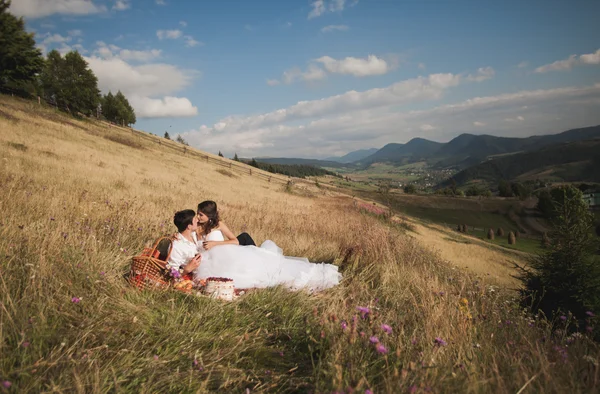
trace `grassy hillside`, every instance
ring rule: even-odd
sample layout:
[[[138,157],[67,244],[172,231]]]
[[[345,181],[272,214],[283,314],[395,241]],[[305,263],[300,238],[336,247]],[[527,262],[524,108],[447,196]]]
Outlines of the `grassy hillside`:
[[[286,190],[281,184],[211,164],[193,155],[192,148],[185,154],[148,136],[62,116],[31,103],[0,96],[0,203],[3,214],[0,225],[0,382],[10,392],[350,392],[496,392],[592,392],[598,390],[598,347],[584,335],[551,334],[546,320],[527,317],[514,302],[514,292],[446,264],[443,256],[425,250],[404,228],[356,204],[352,198],[315,188]],[[232,304],[175,292],[138,292],[122,280],[132,256],[160,235],[174,232],[171,220],[176,209],[193,208],[204,199],[218,200],[224,220],[237,232],[247,229],[259,243],[272,238],[288,254],[338,264],[344,276],[342,285],[316,296],[277,288],[251,292]]]

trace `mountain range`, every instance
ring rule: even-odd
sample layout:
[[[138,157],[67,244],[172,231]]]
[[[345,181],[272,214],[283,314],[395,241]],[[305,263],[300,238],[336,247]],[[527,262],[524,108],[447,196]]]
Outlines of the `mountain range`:
[[[404,144],[400,143],[390,143],[377,150],[369,149],[351,152],[344,156],[336,158],[331,157],[326,160],[290,158],[257,158],[258,161],[281,164],[301,164],[332,168],[366,168],[372,164],[385,162],[400,165],[414,162],[425,161],[433,168],[452,168],[463,170],[481,163],[489,159],[503,155],[526,152],[563,143],[590,140],[600,138],[600,125],[589,127],[574,129],[557,134],[534,136],[524,138],[506,137],[500,137],[488,135],[461,134],[447,143],[442,143],[420,138],[415,138]]]

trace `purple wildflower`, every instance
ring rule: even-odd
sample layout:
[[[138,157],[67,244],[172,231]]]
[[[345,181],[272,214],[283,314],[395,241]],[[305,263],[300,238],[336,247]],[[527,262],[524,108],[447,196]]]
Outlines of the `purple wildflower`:
[[[592,333],[593,331],[593,327],[591,326],[586,326],[586,330],[588,333]]]
[[[26,348],[29,347],[30,343],[29,341],[25,341],[22,343],[22,347]]]
[[[409,389],[409,393],[416,393],[417,391],[417,386],[415,385],[411,386]]]
[[[281,350],[279,353],[280,358],[281,357],[285,356],[284,355],[284,354]]]
[[[565,322],[567,319],[567,317],[563,315],[561,315],[560,318],[561,321]]]
[[[50,217],[50,220],[53,221],[56,219],[54,217]]]
[[[388,353],[388,349],[382,344],[377,344],[376,347],[376,351],[381,354],[386,354]]]
[[[589,317],[593,317],[596,315],[591,311],[586,311],[585,314]]]
[[[138,227],[138,231],[142,231],[142,227]]]
[[[176,268],[171,268],[171,269],[170,273],[172,277],[177,279],[182,277],[180,273],[179,270],[175,269]]]
[[[71,302],[74,303],[79,303],[81,300],[81,298],[77,297],[72,297]]]
[[[363,319],[367,316],[366,315],[370,313],[370,309],[367,307],[357,307],[356,309],[361,313],[361,316]]]
[[[340,324],[342,330],[345,330],[347,327],[347,323],[344,321],[343,320]]]
[[[105,274],[104,270],[103,272],[102,270],[100,273],[101,276],[104,276]]]
[[[12,383],[10,381],[6,380],[2,382],[2,386],[6,389],[9,389],[12,385]]]
[[[366,389],[365,392],[365,394],[373,394],[373,391],[369,389]]]
[[[381,328],[385,333],[390,334],[392,333],[392,328],[391,326],[386,324],[382,324],[381,327]]]
[[[445,346],[447,346],[447,342],[441,338],[440,337],[436,337],[434,341],[435,344],[440,347]]]
[[[372,344],[376,344],[379,343],[379,339],[375,336],[371,336],[369,339],[369,340]]]
[[[413,338],[411,341],[412,345],[416,345],[418,342],[416,338]]]
[[[158,360],[159,358],[159,356],[158,355],[154,355],[153,358],[154,360]]]
[[[197,367],[198,366],[198,362],[196,358],[195,357],[192,363],[193,367]]]

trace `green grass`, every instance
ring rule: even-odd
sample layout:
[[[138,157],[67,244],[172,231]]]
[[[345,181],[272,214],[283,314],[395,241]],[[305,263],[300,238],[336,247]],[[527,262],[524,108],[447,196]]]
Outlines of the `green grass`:
[[[515,250],[532,254],[537,254],[541,253],[545,250],[541,246],[541,239],[536,239],[520,237],[516,239],[516,244],[510,245],[508,243],[508,231],[506,231],[504,236],[497,236],[496,234],[494,240],[487,240],[487,231],[470,230],[471,235],[490,243],[501,246],[508,249]]]

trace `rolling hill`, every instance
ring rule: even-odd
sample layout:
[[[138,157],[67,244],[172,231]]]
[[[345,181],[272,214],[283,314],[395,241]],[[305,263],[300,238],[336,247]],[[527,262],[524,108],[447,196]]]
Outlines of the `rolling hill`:
[[[486,135],[461,134],[447,143],[440,143],[420,138],[415,138],[405,144],[388,144],[372,155],[355,164],[370,164],[378,162],[388,162],[396,164],[425,160],[435,167],[440,168],[455,167],[462,169],[478,164],[491,156],[528,151],[555,144],[600,138],[600,126],[589,127],[569,130],[558,134],[535,136],[520,138],[501,137]]]
[[[323,160],[329,161],[333,161],[341,163],[350,163],[361,160],[373,154],[380,149],[374,148],[368,149],[363,149],[351,152],[343,156],[339,157],[330,157]]]
[[[561,143],[543,147],[537,150],[509,155],[488,160],[477,165],[468,168],[456,174],[453,178],[459,187],[473,181],[497,182],[503,179],[512,180],[525,177],[532,179],[549,179],[567,181],[579,181],[600,182],[600,139]],[[438,185],[441,187],[450,185],[451,179]]]

